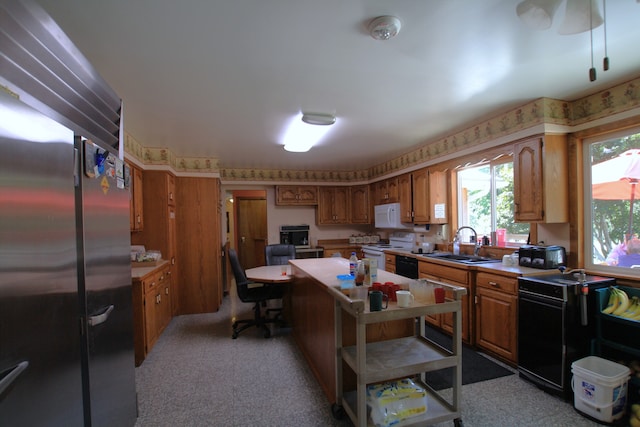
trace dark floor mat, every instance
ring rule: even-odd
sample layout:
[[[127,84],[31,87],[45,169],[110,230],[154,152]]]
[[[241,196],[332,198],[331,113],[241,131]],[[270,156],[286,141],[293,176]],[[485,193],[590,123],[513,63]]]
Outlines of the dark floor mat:
[[[464,343],[463,345],[462,354],[462,384],[465,385],[511,375],[514,373],[510,370],[505,368],[483,356]],[[453,367],[426,373],[427,383],[431,385],[435,390],[440,390],[452,387],[452,381]],[[425,336],[429,339],[450,350],[452,347],[452,341],[451,337],[428,326]]]

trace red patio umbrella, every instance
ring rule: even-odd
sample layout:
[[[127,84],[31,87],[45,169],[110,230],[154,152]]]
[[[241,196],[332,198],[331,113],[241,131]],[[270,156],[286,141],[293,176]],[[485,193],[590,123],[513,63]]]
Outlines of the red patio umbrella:
[[[634,203],[635,199],[640,197],[640,186],[637,185],[640,180],[640,149],[631,149],[614,158],[605,161],[592,166],[592,198],[598,200],[630,200],[630,208],[628,230],[628,236],[632,235]]]

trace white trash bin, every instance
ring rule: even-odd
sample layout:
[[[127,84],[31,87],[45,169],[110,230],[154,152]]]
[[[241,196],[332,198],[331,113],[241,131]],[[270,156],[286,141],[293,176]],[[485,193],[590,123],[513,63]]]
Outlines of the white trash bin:
[[[595,356],[589,356],[572,363],[572,388],[574,392],[574,407],[580,412],[599,420],[610,423],[620,418],[625,414],[627,395],[627,385],[630,375],[630,369],[623,365]]]

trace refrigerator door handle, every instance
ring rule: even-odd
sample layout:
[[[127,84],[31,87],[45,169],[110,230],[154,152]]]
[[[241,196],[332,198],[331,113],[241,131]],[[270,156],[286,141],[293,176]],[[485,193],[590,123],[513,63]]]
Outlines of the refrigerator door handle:
[[[12,368],[8,369],[0,374],[0,395],[1,397],[4,393],[11,385],[24,370],[28,367],[29,363],[28,361],[22,361]]]
[[[88,322],[90,326],[96,326],[107,321],[108,318],[111,312],[113,311],[114,307],[113,305],[109,305],[104,312],[98,315],[88,317]]]

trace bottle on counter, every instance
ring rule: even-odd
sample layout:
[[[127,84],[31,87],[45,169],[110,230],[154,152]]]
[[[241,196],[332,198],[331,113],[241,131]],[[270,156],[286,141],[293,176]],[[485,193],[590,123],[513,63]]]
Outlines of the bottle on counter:
[[[460,253],[460,238],[457,232],[453,240],[453,254],[455,255],[459,255]]]
[[[352,252],[349,261],[350,271],[350,275],[355,277],[357,268],[358,260],[356,253],[357,252]]]

